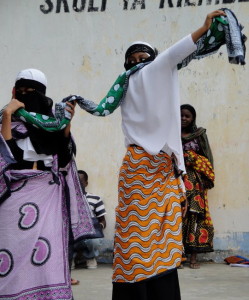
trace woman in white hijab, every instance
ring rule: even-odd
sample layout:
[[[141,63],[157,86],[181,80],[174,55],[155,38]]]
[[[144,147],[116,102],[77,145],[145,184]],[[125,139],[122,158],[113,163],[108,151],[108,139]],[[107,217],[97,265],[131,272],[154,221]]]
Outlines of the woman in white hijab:
[[[38,128],[16,116],[15,113],[18,109],[23,108],[32,115],[40,114],[44,120],[53,115],[52,109],[53,101],[45,95],[47,83],[45,75],[37,69],[27,69],[20,72],[17,76],[13,92],[13,98],[3,109],[0,114],[1,123],[0,146],[0,247],[0,287],[2,299],[73,299],[72,294],[69,261],[69,243],[73,243],[73,239],[94,232],[89,208],[79,183],[76,166],[74,160],[75,147],[70,132],[70,123],[64,130],[49,132]],[[67,111],[74,115],[74,104],[68,103]]]
[[[147,63],[145,66],[130,76],[128,89],[125,98],[121,104],[122,124],[127,150],[120,172],[119,183],[119,201],[116,211],[116,228],[114,244],[113,300],[157,300],[161,299],[180,300],[180,291],[177,273],[177,268],[181,262],[182,251],[181,214],[181,206],[185,200],[185,196],[179,175],[185,171],[181,140],[180,102],[177,72],[177,65],[185,58],[196,50],[196,42],[209,28],[214,17],[226,14],[222,10],[217,10],[207,15],[204,25],[158,55],[153,47],[147,43],[141,42],[135,42],[126,50],[124,67],[128,70],[139,63]]]

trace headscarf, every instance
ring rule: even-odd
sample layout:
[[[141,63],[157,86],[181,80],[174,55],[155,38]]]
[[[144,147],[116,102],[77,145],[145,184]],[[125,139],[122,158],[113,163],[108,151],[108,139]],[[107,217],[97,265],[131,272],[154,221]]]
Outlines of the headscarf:
[[[186,110],[190,111],[193,117],[193,119],[191,123],[186,129],[187,131],[192,133],[193,132],[196,130],[197,130],[196,121],[196,112],[194,108],[194,107],[189,104],[183,104],[182,106],[181,104],[180,110],[186,109]]]
[[[28,112],[39,113],[46,116],[53,116],[52,107],[54,102],[44,94],[46,93],[47,81],[46,76],[40,70],[34,69],[25,69],[18,73],[16,78],[15,85],[15,98],[21,102],[25,104],[25,108]],[[32,124],[24,123],[27,128],[30,139],[35,150],[39,154],[47,154],[45,155],[56,154],[58,151],[58,137],[60,140],[64,132],[56,132],[52,133],[36,128]],[[17,91],[21,87],[32,88],[36,90],[23,94]]]
[[[30,112],[34,112],[43,114],[51,116],[52,112],[53,100],[45,96],[47,83],[47,80],[45,76],[41,71],[34,69],[27,69],[18,73],[15,84],[15,98],[21,102],[25,103],[25,109]],[[22,87],[32,88],[35,89],[33,92],[29,92],[25,94],[18,92],[18,88]]]
[[[150,56],[148,58],[143,61],[143,63],[149,62],[154,60],[156,57],[158,53],[157,49],[152,47],[149,43],[144,42],[140,41],[136,41],[130,45],[125,54],[125,61],[124,66],[126,70],[128,70],[132,68],[134,66],[138,64],[139,63],[129,63],[128,61],[129,55],[130,57],[133,53],[142,52],[146,53]]]
[[[182,137],[182,141],[183,145],[188,142],[194,139],[198,139],[198,143],[200,148],[201,154],[201,155],[205,156],[211,163],[213,167],[213,156],[206,133],[206,129],[201,127],[197,128],[196,123],[196,112],[194,108],[194,107],[189,104],[184,104],[180,106],[180,110],[186,109],[191,112],[193,116],[193,120],[186,130],[191,133],[190,135],[186,137]]]

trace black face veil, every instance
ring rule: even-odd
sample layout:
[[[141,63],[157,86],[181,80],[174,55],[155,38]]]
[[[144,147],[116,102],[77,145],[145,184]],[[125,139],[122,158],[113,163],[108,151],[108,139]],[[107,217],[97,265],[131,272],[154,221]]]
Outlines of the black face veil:
[[[25,104],[25,109],[29,112],[34,112],[42,114],[51,116],[52,114],[52,109],[53,103],[52,99],[49,98],[45,96],[46,91],[46,87],[41,83],[34,80],[24,79],[20,79],[16,81],[15,86],[15,98]],[[35,89],[31,92],[28,92],[24,94],[18,91],[18,89],[23,87]]]
[[[33,112],[38,113],[49,116],[53,116],[52,108],[53,104],[53,100],[45,96],[46,90],[46,86],[36,80],[26,79],[21,78],[15,82],[15,98],[21,102],[25,103],[25,109],[29,112]],[[35,128],[32,124],[25,123],[29,134],[30,139],[35,150],[39,154],[44,154],[49,155],[58,153],[58,139],[63,138],[63,131],[55,132],[49,132],[41,129]],[[32,88],[35,90],[31,92],[23,93],[19,92],[18,89],[23,88]]]
[[[126,70],[128,70],[134,66],[138,64],[139,63],[129,63],[128,61],[129,55],[130,57],[133,53],[142,52],[146,53],[150,56],[142,62],[146,63],[145,62],[153,61],[156,57],[158,53],[157,49],[155,48],[154,48],[147,43],[143,42],[135,42],[128,48],[125,54],[125,61],[124,66]]]

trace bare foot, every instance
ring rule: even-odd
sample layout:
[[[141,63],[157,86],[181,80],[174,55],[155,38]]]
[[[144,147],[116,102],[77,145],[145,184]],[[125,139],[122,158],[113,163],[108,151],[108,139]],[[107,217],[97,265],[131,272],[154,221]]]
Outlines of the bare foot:
[[[72,278],[71,281],[71,285],[77,285],[81,282],[79,280],[75,279]]]
[[[190,268],[193,269],[200,269],[200,264],[199,264],[196,262],[190,262]]]
[[[192,254],[191,252],[190,261],[190,268],[193,269],[198,269],[200,268],[200,264],[197,263],[197,254],[198,253],[194,252]]]

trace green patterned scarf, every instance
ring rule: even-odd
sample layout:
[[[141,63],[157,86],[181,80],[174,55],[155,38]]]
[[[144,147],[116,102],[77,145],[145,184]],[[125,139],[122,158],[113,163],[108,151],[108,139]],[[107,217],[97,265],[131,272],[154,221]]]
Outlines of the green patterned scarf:
[[[26,122],[33,124],[36,127],[49,131],[55,131],[64,129],[70,122],[72,116],[65,109],[67,100],[69,102],[76,101],[81,108],[94,115],[99,116],[106,116],[110,114],[119,107],[125,97],[128,88],[129,78],[132,74],[139,70],[149,63],[141,63],[120,75],[114,83],[105,97],[97,104],[90,100],[85,99],[80,96],[75,95],[64,98],[61,102],[55,105],[55,110],[54,117],[50,117],[35,113],[28,112],[22,108],[15,112],[15,116]],[[245,45],[246,37],[241,32],[243,28],[238,22],[234,14],[229,9],[223,9],[227,16],[214,18],[211,26],[207,33],[200,38],[197,42],[197,50],[185,59],[177,66],[178,70],[187,66],[192,59],[199,59],[215,53],[222,45],[226,44],[228,52],[229,62],[243,65],[245,63],[244,59],[245,55]],[[0,113],[0,120],[1,122],[3,109]]]
[[[31,123],[36,127],[50,132],[64,129],[70,122],[72,116],[65,110],[66,106],[66,102],[71,102],[76,101],[81,108],[96,116],[106,116],[112,113],[121,103],[125,96],[128,86],[129,76],[146,65],[147,64],[140,64],[125,72],[120,75],[114,83],[111,88],[106,95],[101,101],[98,105],[91,101],[76,95],[70,96],[63,99],[62,102],[55,104],[55,117],[50,117],[43,115],[37,113],[29,112],[22,108],[15,112],[15,116],[25,122]]]

